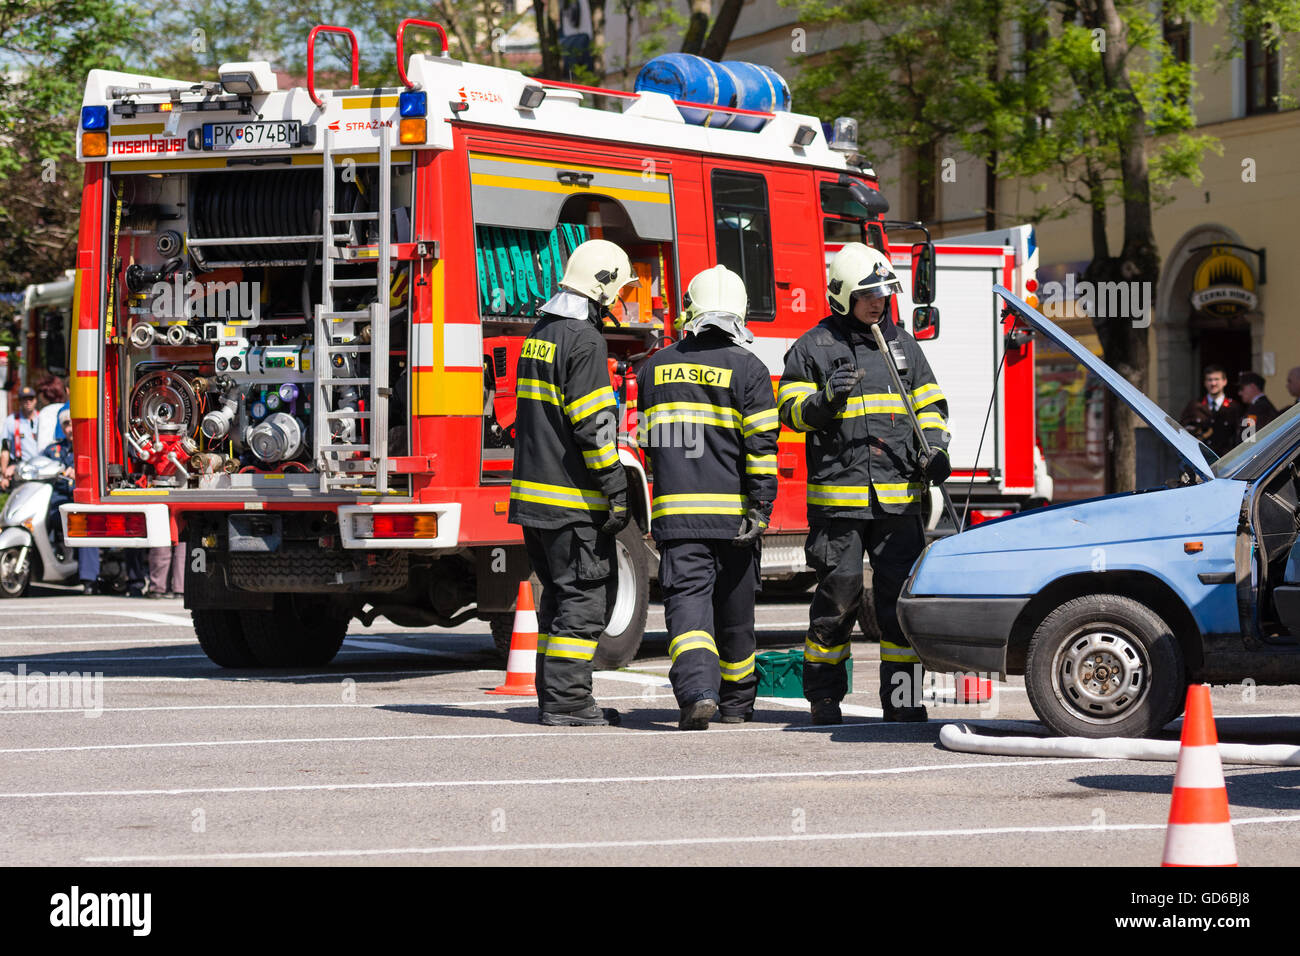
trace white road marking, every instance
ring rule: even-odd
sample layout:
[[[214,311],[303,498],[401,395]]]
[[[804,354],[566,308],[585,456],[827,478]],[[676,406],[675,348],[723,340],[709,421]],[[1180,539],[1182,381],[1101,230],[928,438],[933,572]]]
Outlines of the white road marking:
[[[988,836],[1027,834],[1122,832],[1165,830],[1168,824],[1160,823],[1077,825],[888,831],[673,838],[636,840],[553,843],[486,844],[453,846],[295,851],[291,850],[275,851],[93,857],[82,858],[88,863],[120,863],[282,859],[287,858],[327,858],[380,856],[502,853],[528,851],[590,850],[775,843],[789,843]],[[1300,820],[1300,815],[1244,817],[1233,821],[1234,826],[1293,823]]]
[[[1046,765],[1042,759],[1016,761],[996,761],[870,769],[733,773],[571,778],[539,778],[320,784],[125,790],[22,792],[0,793],[0,799],[41,799],[71,797],[176,796],[185,795],[405,789],[432,789],[486,787],[583,786],[610,784],[668,783],[695,781],[764,780],[878,776],[940,771]],[[1127,762],[1109,758],[1060,758],[1052,761],[1053,766],[1071,763]]]
[[[210,676],[182,677],[178,676],[106,676],[101,679],[106,683],[175,683],[198,682],[265,684],[286,681],[313,680],[325,678],[364,678],[382,676],[439,676],[448,674],[469,675],[484,673],[501,673],[500,671],[479,669],[471,670],[411,669],[407,670],[373,671],[345,670],[326,673],[300,674],[285,674],[272,672],[261,675],[241,676],[228,676],[223,673]],[[39,679],[63,679],[54,674],[45,674],[40,678],[29,674],[26,679],[30,682]],[[7,680],[16,680],[16,675],[8,675]],[[21,663],[27,659],[8,659]],[[4,712],[0,707],[0,715]]]
[[[102,614],[120,617],[128,617],[151,623],[175,626],[193,627],[192,617],[179,617],[174,615],[143,611],[127,611],[114,610],[97,612]]]
[[[45,626],[25,625],[8,625],[0,626],[0,631],[8,631],[23,630],[27,631],[85,629],[98,629],[133,628],[139,631],[141,624],[137,623],[63,623]],[[36,641],[5,641],[0,644],[27,644],[36,643],[59,644],[94,644],[131,643],[126,640],[107,640],[59,641],[52,640]],[[154,625],[157,626],[183,627],[192,629],[192,624],[188,621],[181,624]]]
[[[389,650],[401,653],[427,655],[433,652],[433,648],[426,648],[406,646],[386,641],[367,638],[360,638],[349,636],[346,640],[346,644],[358,646],[366,650]]]
[[[357,703],[256,704],[163,705],[128,707],[105,707],[96,709],[95,714],[134,712],[207,710],[286,709],[335,708],[359,708],[375,710],[396,706],[419,707],[435,706],[454,707],[487,706],[536,706],[536,697],[526,696],[515,700],[489,699],[443,702],[421,698],[416,700]],[[44,708],[19,710],[0,708],[0,716],[52,713],[85,714],[88,708]],[[604,697],[603,700],[634,700],[663,699],[669,695],[631,695],[627,696]]]

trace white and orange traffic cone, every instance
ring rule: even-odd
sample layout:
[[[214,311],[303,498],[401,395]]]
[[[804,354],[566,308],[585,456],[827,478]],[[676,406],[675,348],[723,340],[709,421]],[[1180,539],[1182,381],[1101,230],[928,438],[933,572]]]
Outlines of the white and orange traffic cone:
[[[538,622],[530,582],[526,580],[520,583],[509,651],[505,684],[487,691],[487,694],[522,696],[536,696],[535,682],[538,635]]]
[[[1189,686],[1163,857],[1162,866],[1238,866],[1229,813],[1229,805],[1219,752],[1208,684]]]

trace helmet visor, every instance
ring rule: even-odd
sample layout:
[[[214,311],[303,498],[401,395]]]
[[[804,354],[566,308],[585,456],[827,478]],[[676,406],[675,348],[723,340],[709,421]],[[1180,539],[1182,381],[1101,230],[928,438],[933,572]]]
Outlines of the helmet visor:
[[[877,282],[867,288],[855,289],[852,294],[852,298],[883,299],[901,293],[901,284],[895,277],[886,280]]]

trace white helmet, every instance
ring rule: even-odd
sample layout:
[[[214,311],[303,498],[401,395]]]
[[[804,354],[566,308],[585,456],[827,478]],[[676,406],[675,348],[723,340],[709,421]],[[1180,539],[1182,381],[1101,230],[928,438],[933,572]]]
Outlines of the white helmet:
[[[601,239],[592,239],[580,244],[569,256],[563,277],[558,284],[561,288],[584,296],[603,306],[609,306],[618,296],[621,289],[637,279],[626,252],[614,243]]]
[[[685,327],[687,331],[695,331],[699,321],[707,316],[715,317],[722,322],[730,322],[740,328],[744,327],[748,304],[747,291],[742,279],[723,265],[719,264],[696,275],[689,285],[684,300],[685,309],[675,325],[678,329]]]
[[[832,310],[841,315],[849,314],[852,307],[852,296],[859,294],[872,298],[885,298],[901,292],[901,285],[887,257],[877,250],[860,243],[847,243],[833,258],[829,267],[828,294]]]

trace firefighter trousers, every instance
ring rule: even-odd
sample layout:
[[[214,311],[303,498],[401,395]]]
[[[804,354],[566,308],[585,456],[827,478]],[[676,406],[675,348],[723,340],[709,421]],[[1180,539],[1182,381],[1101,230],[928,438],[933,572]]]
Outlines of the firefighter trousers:
[[[836,519],[811,527],[805,550],[809,565],[816,571],[818,582],[810,607],[810,624],[804,650],[804,696],[811,701],[827,699],[842,700],[847,690],[847,666],[852,631],[863,594],[863,556],[869,557],[873,578],[873,593],[876,618],[881,634],[881,700],[884,708],[919,705],[922,695],[920,662],[901,630],[897,614],[897,601],[909,571],[924,547],[924,532],[918,515],[893,515],[880,512],[867,519]]]
[[[679,708],[707,697],[717,700],[724,716],[752,716],[757,680],[754,668],[755,636],[755,597],[760,584],[761,546],[737,547],[728,539],[669,540],[659,543],[660,559],[659,579],[662,590],[672,663],[669,676]]]
[[[555,529],[523,528],[523,536],[530,562],[542,586],[538,607],[538,645],[536,683],[540,710],[545,713],[570,713],[596,706],[592,693],[592,662],[617,587],[613,558],[614,536],[601,534],[594,525],[577,524]]]

